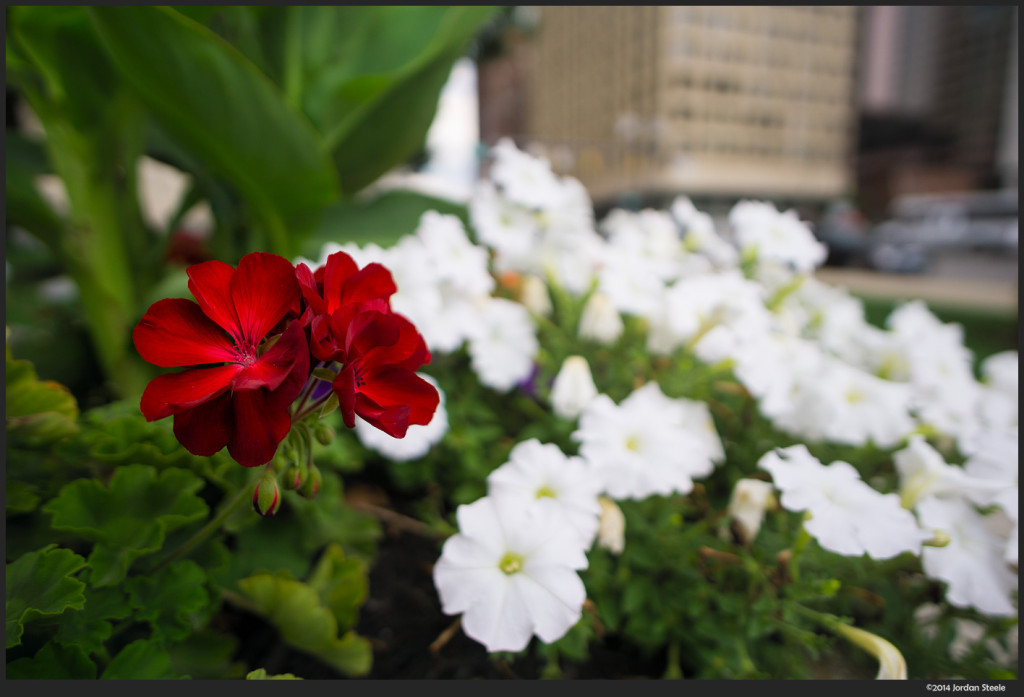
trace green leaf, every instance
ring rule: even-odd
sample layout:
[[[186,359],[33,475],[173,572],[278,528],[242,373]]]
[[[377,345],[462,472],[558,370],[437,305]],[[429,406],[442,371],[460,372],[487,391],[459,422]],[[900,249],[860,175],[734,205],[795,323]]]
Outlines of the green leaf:
[[[59,495],[41,508],[53,517],[52,527],[57,530],[73,532],[96,544],[89,558],[92,585],[99,587],[120,582],[136,558],[160,550],[167,532],[204,518],[209,510],[204,501],[194,493],[203,487],[203,480],[184,470],[169,468],[159,472],[151,466],[129,465],[116,468],[107,488],[95,480],[78,480],[63,487]]]
[[[253,603],[253,607],[275,625],[286,642],[296,648],[310,653],[346,675],[356,676],[368,674],[372,661],[372,651],[368,641],[351,631],[339,637],[338,623],[331,609],[322,604],[319,594],[311,586],[285,577],[268,574],[258,574],[239,581],[238,586]]]
[[[109,620],[123,619],[129,616],[131,609],[127,596],[119,587],[97,589],[87,588],[85,592],[85,606],[79,610],[70,610],[60,616],[55,641],[65,646],[77,646],[88,654],[102,652],[103,644],[112,634],[112,625]]]
[[[354,627],[358,618],[359,609],[368,595],[368,580],[366,564],[360,559],[346,559],[342,547],[332,543],[324,551],[308,582],[309,586],[316,590],[320,597],[322,603],[332,611],[341,630]]]
[[[384,192],[368,201],[360,199],[338,203],[326,209],[317,228],[303,249],[305,256],[314,260],[320,257],[322,246],[328,243],[354,242],[358,244],[374,243],[384,247],[391,246],[402,237],[413,233],[418,225],[423,214],[430,210],[459,217],[465,225],[468,221],[468,211],[464,205],[412,191],[395,190]]]
[[[129,644],[114,657],[100,676],[100,679],[127,679],[131,680],[148,679],[167,679],[179,677],[174,671],[169,655],[162,645],[158,641],[140,639]]]
[[[32,485],[21,481],[12,480],[8,480],[6,489],[5,502],[7,515],[32,512],[37,506],[40,499],[38,492],[38,487]]]
[[[55,441],[77,432],[78,406],[73,396],[67,388],[53,381],[39,381],[32,363],[25,360],[13,360],[9,344],[6,348],[6,425],[13,444],[28,447],[38,447],[51,444]]]
[[[97,666],[79,646],[62,646],[49,641],[33,657],[17,659],[7,664],[6,679],[38,679],[53,680],[57,679],[86,680],[96,679]]]
[[[273,675],[268,675],[265,669],[261,668],[252,671],[247,674],[245,680],[301,680],[303,679],[289,673]]]
[[[152,638],[168,643],[181,640],[187,637],[197,623],[194,619],[209,605],[211,598],[205,586],[206,574],[197,564],[189,560],[183,560],[168,566],[152,576],[137,576],[130,579],[124,584],[135,610],[134,619],[149,622],[153,630]]]
[[[6,644],[8,648],[20,644],[24,623],[48,615],[58,615],[69,609],[81,609],[85,602],[84,590],[85,584],[70,576],[85,566],[85,559],[69,550],[50,545],[42,549],[23,555],[13,562],[6,565],[6,595],[5,614]]]
[[[497,8],[455,6],[429,8],[442,13],[431,41],[424,51],[383,80],[375,77],[368,81],[365,77],[353,78],[359,82],[338,85],[331,96],[336,101],[327,109],[333,117],[330,123],[321,125],[341,179],[342,188],[348,193],[358,191],[395,166],[407,161],[422,147],[436,111],[439,94],[456,60],[463,55],[468,41],[482,24]],[[371,47],[386,56],[387,44],[381,41],[381,48]],[[381,10],[409,8],[372,8]]]
[[[229,634],[220,634],[207,627],[189,635],[185,640],[171,645],[168,649],[174,671],[181,675],[188,675],[193,679],[236,679],[245,676],[246,668],[244,663],[232,660],[238,648],[238,638]]]
[[[289,107],[276,87],[257,68],[228,43],[202,25],[168,8],[145,6],[101,6],[88,9],[103,42],[120,72],[165,128],[242,192],[262,218],[272,214],[284,219],[319,209],[340,196],[336,175],[318,134],[304,117]]]

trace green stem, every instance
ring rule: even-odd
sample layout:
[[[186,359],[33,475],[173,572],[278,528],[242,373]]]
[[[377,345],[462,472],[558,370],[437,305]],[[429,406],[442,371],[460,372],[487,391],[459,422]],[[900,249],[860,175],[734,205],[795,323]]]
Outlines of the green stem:
[[[811,537],[804,526],[807,516],[805,515],[804,521],[801,521],[800,532],[793,548],[793,553],[790,562],[790,574],[794,584],[799,583],[799,561],[805,548]]]
[[[205,540],[209,535],[220,527],[224,522],[250,494],[252,487],[251,483],[240,489],[232,500],[219,513],[194,535],[166,558],[149,573],[154,575],[177,559],[185,555]]]

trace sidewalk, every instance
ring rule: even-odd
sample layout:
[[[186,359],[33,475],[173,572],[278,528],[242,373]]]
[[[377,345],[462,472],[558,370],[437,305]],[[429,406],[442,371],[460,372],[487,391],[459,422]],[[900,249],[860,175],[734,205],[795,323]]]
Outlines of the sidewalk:
[[[870,270],[847,268],[824,267],[817,270],[815,275],[820,281],[845,288],[852,293],[866,297],[893,299],[921,299],[928,303],[997,312],[1017,313],[1018,307],[1018,285],[1016,280],[967,278],[932,275],[910,275],[883,273]]]

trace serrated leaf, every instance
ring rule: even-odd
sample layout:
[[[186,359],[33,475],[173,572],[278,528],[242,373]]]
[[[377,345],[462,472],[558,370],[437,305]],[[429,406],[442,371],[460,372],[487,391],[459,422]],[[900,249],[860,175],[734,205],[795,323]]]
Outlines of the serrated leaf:
[[[6,679],[35,679],[56,680],[60,679],[81,680],[95,679],[97,672],[97,666],[79,646],[62,646],[53,642],[45,644],[32,658],[21,658],[6,664]]]
[[[159,642],[152,640],[136,640],[125,647],[114,657],[100,676],[100,679],[126,679],[130,680],[149,679],[167,679],[178,677],[174,672],[169,655],[166,650]]]
[[[301,680],[303,679],[290,673],[272,675],[268,675],[265,669],[261,668],[252,671],[247,674],[245,680]]]
[[[35,618],[50,615],[57,615],[69,609],[81,609],[85,602],[84,590],[85,584],[70,576],[86,565],[85,559],[69,550],[50,545],[43,549],[23,555],[13,562],[6,565],[6,597],[5,610],[6,646],[10,648],[20,643],[25,623]]]
[[[371,558],[382,529],[376,520],[356,511],[345,503],[342,495],[340,479],[331,472],[323,472],[321,490],[312,501],[292,491],[284,491],[285,503],[294,513],[301,530],[297,538],[306,552],[311,553],[330,543],[339,544],[349,556],[354,555],[367,559]]]
[[[168,643],[184,639],[193,629],[193,618],[209,604],[210,596],[205,587],[206,575],[197,564],[187,559],[170,565],[151,576],[135,576],[124,584],[135,610],[134,619],[148,622],[153,630],[153,638]]]
[[[53,381],[40,381],[31,362],[24,360],[14,360],[11,355],[10,346],[6,346],[6,429],[13,442],[30,447],[46,445],[77,432],[78,406],[73,396],[67,388]]]
[[[59,495],[41,508],[53,517],[52,527],[56,530],[71,532],[96,543],[89,559],[91,570],[91,584],[98,587],[117,583],[123,579],[128,569],[137,558],[161,549],[167,532],[204,518],[208,510],[206,503],[194,493],[203,487],[203,480],[184,470],[169,468],[158,473],[155,468],[143,465],[129,465],[115,469],[108,488],[93,480],[78,480],[63,487]]]
[[[112,634],[112,623],[108,620],[117,620],[127,618],[132,611],[127,596],[119,587],[97,589],[87,588],[85,592],[85,606],[80,610],[68,611],[60,616],[54,641],[65,646],[77,646],[88,654],[96,653],[102,650],[103,644]]]
[[[283,639],[294,647],[312,654],[346,675],[359,676],[369,672],[372,659],[372,651],[368,641],[351,631],[339,638],[337,621],[332,611],[322,603],[316,590],[304,583],[280,576],[259,574],[238,581],[238,587],[253,603],[255,609],[277,627]]]
[[[308,581],[309,585],[319,594],[322,603],[330,609],[342,630],[354,627],[358,618],[359,609],[368,595],[368,579],[366,565],[361,559],[345,559],[344,551],[337,544],[331,544],[324,551]]]

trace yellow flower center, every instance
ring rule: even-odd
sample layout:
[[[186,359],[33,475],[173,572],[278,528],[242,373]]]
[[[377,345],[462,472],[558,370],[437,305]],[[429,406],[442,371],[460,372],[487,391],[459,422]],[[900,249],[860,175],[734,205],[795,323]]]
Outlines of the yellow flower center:
[[[511,552],[507,552],[501,559],[498,564],[499,569],[505,574],[510,575],[522,571],[523,559],[521,555]]]

